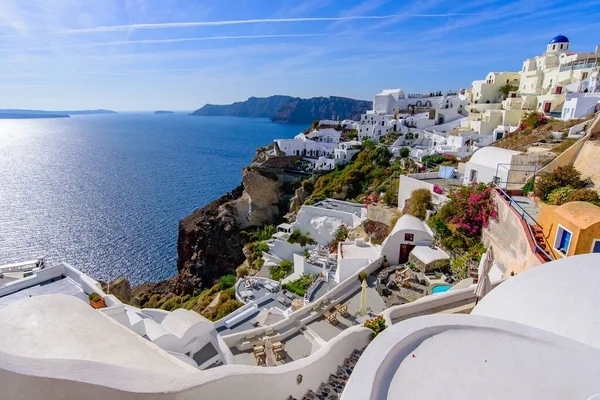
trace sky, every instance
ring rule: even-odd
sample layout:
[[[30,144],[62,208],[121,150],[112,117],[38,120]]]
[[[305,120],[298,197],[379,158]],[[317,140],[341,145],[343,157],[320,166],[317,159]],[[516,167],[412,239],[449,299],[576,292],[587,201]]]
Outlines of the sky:
[[[483,79],[489,71],[520,70],[523,59],[541,54],[550,39],[560,33],[570,38],[572,51],[593,51],[600,42],[600,1],[507,0],[208,0],[0,0],[0,108],[21,108],[55,110],[103,108],[120,111],[151,110],[193,110],[207,103],[218,104],[277,94],[308,97],[333,95],[371,100],[382,89],[402,88],[411,93],[454,90],[469,86],[473,80]]]

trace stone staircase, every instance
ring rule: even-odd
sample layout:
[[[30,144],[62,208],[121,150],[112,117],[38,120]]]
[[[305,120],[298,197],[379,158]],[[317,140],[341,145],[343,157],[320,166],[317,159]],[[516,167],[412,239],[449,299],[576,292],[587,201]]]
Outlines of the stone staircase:
[[[532,224],[531,229],[533,233],[536,244],[547,253],[549,253],[547,248],[542,229],[538,226],[537,225],[533,225]],[[547,256],[543,253],[539,252],[540,256],[546,261],[552,261],[552,259]]]
[[[310,390],[303,396],[301,400],[321,400],[328,399],[335,400],[339,399],[350,376],[363,351],[355,349],[344,361],[343,365],[339,365],[335,374],[330,374],[328,380],[325,382],[321,383],[316,392]],[[290,395],[286,400],[297,400]]]

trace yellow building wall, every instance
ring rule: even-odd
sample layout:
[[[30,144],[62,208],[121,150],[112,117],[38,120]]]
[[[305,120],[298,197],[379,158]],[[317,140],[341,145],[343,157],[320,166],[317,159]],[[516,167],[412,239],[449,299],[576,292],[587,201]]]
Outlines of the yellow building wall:
[[[600,239],[600,223],[597,223],[580,232],[579,238],[577,243],[577,247],[574,251],[574,254],[586,254],[591,252],[592,246],[594,239]]]
[[[597,223],[585,229],[581,229],[554,212],[558,206],[546,205],[542,205],[538,219],[538,224],[542,227],[548,251],[549,251],[554,258],[558,259],[565,256],[563,254],[555,250],[554,246],[559,225],[571,232],[572,235],[568,251],[567,256],[590,253],[594,239],[600,239],[600,223]]]
[[[566,229],[571,232],[572,235],[567,256],[574,255],[579,238],[580,230],[573,224],[555,213],[554,210],[559,206],[546,205],[542,205],[538,218],[538,223],[542,228],[548,252],[557,260],[565,256],[558,251],[554,249],[554,245],[559,224]]]

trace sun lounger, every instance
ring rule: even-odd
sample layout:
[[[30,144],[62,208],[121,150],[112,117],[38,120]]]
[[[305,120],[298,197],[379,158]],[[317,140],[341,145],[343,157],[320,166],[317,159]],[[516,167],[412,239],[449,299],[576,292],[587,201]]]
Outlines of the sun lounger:
[[[337,311],[343,316],[348,316],[350,315],[347,310],[348,310],[348,304],[343,305],[339,304],[338,303],[335,307],[336,311]]]

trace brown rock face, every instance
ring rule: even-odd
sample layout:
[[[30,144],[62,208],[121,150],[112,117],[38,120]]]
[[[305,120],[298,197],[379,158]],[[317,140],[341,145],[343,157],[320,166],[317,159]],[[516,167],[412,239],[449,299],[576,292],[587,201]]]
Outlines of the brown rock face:
[[[131,303],[132,297],[132,293],[130,283],[127,279],[123,278],[116,278],[108,285],[102,284],[102,288],[105,293],[110,294],[116,296],[120,300],[125,303]]]
[[[182,220],[179,225],[179,234],[177,246],[178,254],[177,267],[180,275],[185,271],[189,271],[190,275],[198,277],[207,285],[217,278],[228,272],[232,272],[236,267],[244,261],[242,250],[243,245],[247,240],[238,225],[235,216],[230,210],[235,209],[231,203],[243,196],[243,187],[239,186],[231,192],[202,208],[197,210],[191,215]]]

